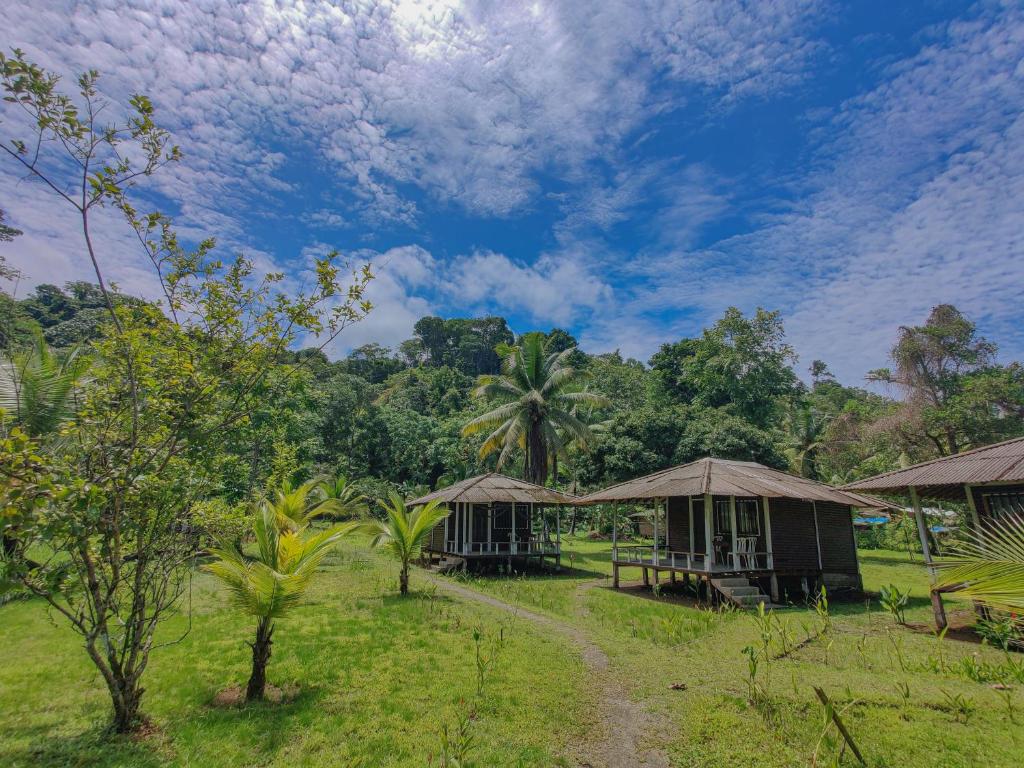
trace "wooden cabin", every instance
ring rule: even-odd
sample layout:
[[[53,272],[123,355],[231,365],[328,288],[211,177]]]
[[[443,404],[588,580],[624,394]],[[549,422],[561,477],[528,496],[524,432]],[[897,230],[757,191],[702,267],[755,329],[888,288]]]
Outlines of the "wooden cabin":
[[[641,567],[645,584],[666,574],[673,583],[681,573],[686,581],[696,576],[699,588],[711,597],[714,591],[737,604],[752,605],[770,598],[774,602],[806,596],[823,584],[832,589],[862,590],[853,524],[854,508],[885,508],[885,503],[750,462],[705,458],[610,487],[579,499],[580,504],[648,503],[654,505],[655,546],[619,546],[613,525],[613,585],[618,588],[620,567]]]
[[[909,497],[914,513],[926,563],[934,576],[933,567],[922,500],[956,501],[965,503],[969,514],[969,523],[974,532],[983,533],[986,522],[1012,515],[1024,518],[1024,436],[871,477],[848,484],[844,489]],[[940,629],[947,624],[940,593],[932,590],[932,601],[936,624]]]
[[[423,549],[427,555],[450,559],[459,557],[468,564],[482,565],[504,563],[510,570],[514,563],[543,565],[547,558],[552,558],[556,567],[560,567],[560,511],[562,506],[575,502],[576,497],[497,473],[489,473],[464,480],[409,502],[414,505],[440,500],[448,506],[449,515],[433,529],[430,539]],[[549,507],[555,508],[554,525],[545,511]]]

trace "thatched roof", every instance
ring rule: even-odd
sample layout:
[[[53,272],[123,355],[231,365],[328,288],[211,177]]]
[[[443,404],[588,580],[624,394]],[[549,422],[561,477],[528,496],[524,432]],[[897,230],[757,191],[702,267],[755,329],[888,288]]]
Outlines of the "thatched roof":
[[[709,457],[616,485],[580,498],[579,504],[635,501],[678,496],[702,496],[706,494],[725,496],[758,496],[832,502],[859,507],[883,508],[889,505],[876,499],[840,490],[818,482],[769,468],[758,463],[728,460]]]
[[[1024,482],[1024,436],[946,457],[920,463],[910,467],[881,474],[847,484],[844,489],[868,490],[885,493],[904,493],[911,486],[915,487],[921,496],[935,498],[963,498],[963,484],[977,485],[1001,482]]]
[[[471,503],[511,502],[547,504],[570,504],[577,500],[575,496],[496,473],[489,473],[458,482],[450,486],[425,495],[409,503],[421,504],[436,500],[452,503],[458,502]]]

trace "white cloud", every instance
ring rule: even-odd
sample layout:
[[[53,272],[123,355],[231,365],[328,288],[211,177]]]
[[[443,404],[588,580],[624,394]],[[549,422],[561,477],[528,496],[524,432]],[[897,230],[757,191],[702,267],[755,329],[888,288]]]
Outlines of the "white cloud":
[[[874,88],[840,106],[820,130],[811,169],[793,180],[796,197],[781,213],[762,216],[751,231],[696,250],[685,236],[674,246],[670,237],[642,258],[626,260],[611,278],[629,286],[617,296],[613,311],[596,320],[583,336],[600,349],[618,348],[645,359],[666,338],[697,333],[731,304],[749,310],[759,305],[783,310],[790,336],[805,364],[816,357],[827,360],[843,380],[856,383],[869,369],[883,365],[900,325],[922,323],[933,305],[951,301],[979,323],[982,332],[999,341],[1005,358],[1024,356],[1024,336],[1020,332],[1020,287],[1024,282],[1024,13],[1009,5],[933,30],[919,52],[888,67]]]

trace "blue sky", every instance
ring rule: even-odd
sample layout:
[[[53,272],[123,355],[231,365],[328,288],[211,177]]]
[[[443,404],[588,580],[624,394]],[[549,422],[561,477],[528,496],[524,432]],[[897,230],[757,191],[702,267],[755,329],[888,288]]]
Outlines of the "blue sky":
[[[563,326],[576,334],[589,352],[614,350],[645,360],[662,342],[697,333],[729,307],[780,309],[803,367],[822,357],[849,384],[883,363],[900,324],[921,322],[933,304],[951,301],[969,314],[1009,359],[1024,356],[1024,63],[1024,13],[1016,2],[717,2],[491,3],[468,2],[246,3],[206,0],[200,3],[24,3],[0,32],[3,47],[20,46],[39,62],[65,74],[98,67],[104,93],[116,101],[137,90],[150,94],[187,158],[145,192],[167,200],[188,236],[215,235],[224,249],[248,251],[265,269],[281,269],[299,286],[312,255],[332,247],[375,264],[374,313],[330,350],[336,356],[366,341],[397,345],[421,315],[505,314],[516,331]],[[3,251],[25,274],[19,293],[35,283],[89,277],[71,221],[42,206],[43,191],[3,165],[0,204],[26,235]],[[154,284],[122,228],[112,219],[102,223],[107,268],[124,289],[155,296]]]

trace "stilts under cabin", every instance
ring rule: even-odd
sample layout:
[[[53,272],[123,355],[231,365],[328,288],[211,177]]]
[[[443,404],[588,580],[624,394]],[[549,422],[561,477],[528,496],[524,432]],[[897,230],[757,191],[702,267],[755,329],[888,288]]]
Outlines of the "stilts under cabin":
[[[750,462],[707,458],[658,472],[581,497],[578,504],[613,504],[616,510],[623,504],[653,504],[654,545],[622,546],[617,541],[618,525],[613,523],[613,586],[618,587],[621,567],[641,567],[645,584],[658,583],[663,574],[674,583],[681,574],[686,582],[693,578],[700,593],[707,599],[718,597],[746,607],[760,602],[802,599],[824,585],[830,590],[845,589],[860,592],[862,588],[853,527],[854,508],[886,508],[883,502]]]
[[[575,496],[496,473],[489,473],[464,480],[414,500],[413,505],[440,500],[449,507],[449,515],[434,528],[423,550],[428,558],[441,560],[448,568],[454,566],[481,568],[504,566],[510,570],[532,564],[543,566],[549,559],[559,568],[561,560],[561,507],[576,501]]]

